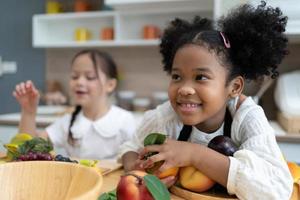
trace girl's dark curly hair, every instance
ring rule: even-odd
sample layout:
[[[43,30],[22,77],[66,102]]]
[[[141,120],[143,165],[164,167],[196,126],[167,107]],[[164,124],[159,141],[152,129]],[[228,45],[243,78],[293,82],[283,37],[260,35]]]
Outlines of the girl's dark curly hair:
[[[118,75],[117,67],[111,56],[107,53],[92,49],[87,49],[89,50],[85,50],[81,51],[75,55],[71,63],[72,65],[74,62],[79,56],[87,54],[90,58],[93,64],[94,68],[97,73],[97,77],[99,77],[98,74],[98,68],[100,68],[105,74],[109,79],[116,79],[117,81]],[[80,105],[76,105],[74,112],[72,113],[69,128],[68,141],[71,145],[75,145],[75,140],[72,133],[71,128],[72,127],[77,115],[81,111],[81,107]]]
[[[177,18],[171,22],[168,28],[166,28],[161,39],[160,50],[161,55],[162,54],[163,58],[164,70],[170,73],[171,71],[174,57],[177,50],[184,45],[190,43],[196,35],[200,32],[207,30],[211,30],[213,29],[212,22],[210,20],[196,16],[191,24],[187,21],[182,19]]]
[[[218,22],[218,30],[211,29],[211,22],[204,18],[196,17],[192,23],[186,21],[181,19],[175,19],[168,28],[164,32],[160,46],[160,51],[163,57],[164,70],[170,73],[172,69],[172,65],[175,54],[178,49],[188,44],[194,44],[203,46],[215,52],[218,56],[220,63],[227,67],[230,71],[228,80],[240,75],[247,79],[252,80],[264,75],[270,75],[274,79],[278,74],[277,67],[287,53],[287,39],[284,33],[287,21],[287,17],[282,15],[281,9],[277,8],[267,7],[263,0],[256,8],[249,4],[245,4],[234,9],[225,17],[221,18]],[[220,33],[223,32],[227,40],[229,40],[231,47],[226,48]]]

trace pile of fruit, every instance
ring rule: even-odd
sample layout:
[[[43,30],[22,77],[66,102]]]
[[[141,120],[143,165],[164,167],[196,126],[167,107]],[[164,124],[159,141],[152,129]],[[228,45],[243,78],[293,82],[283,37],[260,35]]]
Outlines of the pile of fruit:
[[[178,176],[178,182],[177,184],[183,188],[196,192],[202,192],[206,191],[210,189],[217,183],[192,166],[180,167],[182,168],[175,167],[171,168],[159,173],[157,176],[161,179],[165,178],[169,176]],[[209,142],[208,147],[224,155],[228,156],[232,156],[238,149],[231,139],[225,136],[219,135],[214,138]],[[152,145],[156,145],[163,144],[166,138],[166,135],[158,133],[151,133],[145,138],[144,142],[144,146]],[[149,173],[155,173],[165,161],[161,161],[154,164],[154,166],[146,170]],[[151,152],[144,157],[144,160],[156,153]]]
[[[211,179],[192,166],[180,167],[182,168],[174,167],[166,170],[157,174],[158,169],[163,165],[164,161],[155,162],[153,167],[146,169],[146,172],[136,170],[127,173],[122,176],[117,186],[116,190],[102,194],[98,200],[170,200],[170,195],[165,185],[159,180],[170,176],[178,176],[178,184],[183,188],[196,192],[203,192],[208,190],[214,186],[216,182]],[[230,138],[223,136],[217,136],[211,140],[208,147],[227,156],[232,156],[237,150],[237,148]],[[166,135],[159,133],[150,133],[144,140],[144,146],[153,145],[160,145],[164,143],[166,138]],[[145,160],[154,155],[158,152],[149,152],[144,157]],[[156,174],[155,176],[150,174]]]
[[[97,166],[98,160],[81,159],[77,160],[66,157],[59,154],[55,156],[52,143],[47,139],[42,138],[38,137],[33,137],[29,134],[25,133],[20,133],[13,137],[9,143],[3,146],[8,150],[5,158],[1,158],[1,163],[9,162],[24,161],[53,161],[68,162],[77,164],[78,163],[84,166],[91,167],[101,174],[101,169]]]
[[[14,161],[22,161],[43,160],[53,160],[53,147],[50,141],[42,138],[36,137],[32,137],[31,135],[24,133],[20,133],[22,134],[18,134],[11,139],[10,143],[4,145],[4,146],[7,150],[7,155],[5,159],[7,162]]]

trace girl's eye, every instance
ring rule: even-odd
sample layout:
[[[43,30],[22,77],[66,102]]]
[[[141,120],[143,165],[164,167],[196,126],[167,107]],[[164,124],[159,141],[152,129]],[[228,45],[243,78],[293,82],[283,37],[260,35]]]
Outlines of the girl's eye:
[[[88,75],[87,80],[94,80],[98,78],[95,76],[89,76]]]
[[[180,76],[178,74],[174,74],[171,76],[172,80],[176,81],[180,80]]]
[[[71,75],[71,79],[74,80],[78,79],[80,77],[76,75]]]
[[[196,80],[207,80],[208,78],[206,76],[202,75],[197,75],[196,78]]]

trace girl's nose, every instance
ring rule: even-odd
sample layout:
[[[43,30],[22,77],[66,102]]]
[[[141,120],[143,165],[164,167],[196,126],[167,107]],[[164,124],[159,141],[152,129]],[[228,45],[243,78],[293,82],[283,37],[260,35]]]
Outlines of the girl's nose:
[[[76,79],[76,84],[79,85],[80,85],[84,84],[85,80],[86,79],[82,76],[79,76],[77,80]]]
[[[188,95],[192,95],[195,94],[195,89],[192,87],[188,86],[184,86],[182,87],[178,90],[178,92],[179,94],[184,96]]]

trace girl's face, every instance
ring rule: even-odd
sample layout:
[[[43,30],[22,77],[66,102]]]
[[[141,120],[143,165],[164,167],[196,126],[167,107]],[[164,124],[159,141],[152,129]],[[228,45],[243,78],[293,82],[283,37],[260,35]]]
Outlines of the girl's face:
[[[174,58],[171,76],[171,80],[168,91],[171,104],[176,113],[177,113],[184,124],[196,126],[199,130],[207,132],[212,132],[218,129],[223,122],[224,116],[226,109],[226,103],[229,98],[230,90],[232,88],[226,86],[226,78],[228,74],[228,70],[223,66],[220,65],[214,53],[210,52],[205,48],[197,45],[187,45],[178,50]]]
[[[98,66],[96,71],[92,61],[89,54],[84,54],[79,56],[75,59],[73,63],[71,72],[70,85],[71,93],[77,105],[81,105],[84,108],[94,106],[102,103],[106,103],[108,97],[108,93],[112,92],[113,88],[110,87],[110,81],[101,69]]]

